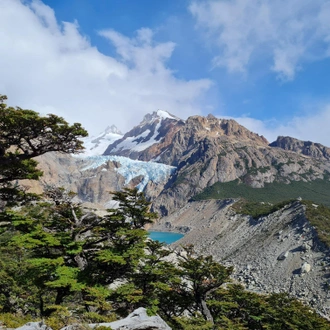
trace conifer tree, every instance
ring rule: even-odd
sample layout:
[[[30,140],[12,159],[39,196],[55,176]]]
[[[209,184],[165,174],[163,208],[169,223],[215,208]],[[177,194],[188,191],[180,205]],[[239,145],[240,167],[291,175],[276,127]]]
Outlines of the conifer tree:
[[[66,153],[77,153],[83,149],[83,143],[79,138],[87,136],[87,131],[77,123],[70,125],[62,118],[52,114],[45,116],[40,116],[37,112],[30,110],[26,110],[18,107],[14,108],[6,105],[7,96],[0,94],[0,201],[5,199],[12,202],[16,199],[20,197],[19,188],[15,183],[16,180],[29,179],[37,179],[43,174],[37,167],[37,162],[33,159],[48,152],[55,151]]]

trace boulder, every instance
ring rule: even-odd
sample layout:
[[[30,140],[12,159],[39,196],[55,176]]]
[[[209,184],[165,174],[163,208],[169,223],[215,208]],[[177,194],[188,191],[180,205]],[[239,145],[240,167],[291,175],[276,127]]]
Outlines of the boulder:
[[[284,251],[286,252],[282,252],[278,257],[277,260],[284,260],[288,257],[289,253],[289,251]]]
[[[98,326],[108,326],[112,328],[110,329],[117,330],[141,330],[145,329],[152,330],[171,330],[171,328],[166,324],[164,320],[157,315],[155,316],[148,316],[145,308],[142,307],[137,309],[130,314],[124,319],[117,321],[109,323],[93,324],[90,325],[91,328],[94,328]]]
[[[309,263],[305,262],[304,262],[301,268],[301,274],[305,274],[310,272],[311,268],[311,265]]]
[[[117,321],[106,323],[88,324],[88,327],[92,329],[96,329],[101,326],[109,327],[113,330],[172,330],[165,322],[162,318],[157,315],[155,316],[148,316],[145,308],[138,308],[130,314],[124,319]],[[63,330],[72,330],[77,329],[77,326],[71,325],[60,329]],[[23,329],[26,330],[36,330],[34,329]]]
[[[46,325],[45,325],[43,321],[38,321],[40,322],[31,322],[27,323],[24,325],[18,328],[15,329],[17,330],[52,330],[51,328]]]
[[[307,252],[311,250],[311,246],[306,242],[305,242],[301,245],[301,249],[303,252]]]

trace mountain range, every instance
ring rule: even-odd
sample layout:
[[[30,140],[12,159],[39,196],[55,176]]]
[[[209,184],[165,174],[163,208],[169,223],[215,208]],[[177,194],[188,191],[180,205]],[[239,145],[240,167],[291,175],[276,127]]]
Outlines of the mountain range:
[[[163,216],[169,215],[186,204],[190,200],[200,196],[214,187],[219,192],[219,198],[236,196],[222,194],[228,183],[236,184],[239,189],[245,187],[262,189],[272,184],[277,184],[287,188],[294,183],[312,183],[322,181],[326,186],[330,170],[330,149],[320,144],[307,141],[302,141],[289,137],[280,137],[271,144],[262,136],[250,131],[233,120],[215,118],[212,114],[205,117],[193,116],[183,120],[163,110],[159,110],[145,116],[139,124],[123,135],[113,124],[97,136],[84,139],[85,152],[78,156],[49,155],[41,158],[41,166],[46,175],[43,180],[66,186],[76,192],[81,201],[104,205],[111,200],[108,191],[120,189],[124,186],[132,187],[136,186],[153,201],[153,209]],[[315,195],[323,194],[316,189]],[[301,195],[293,195],[293,199]]]
[[[77,193],[77,199],[88,207],[103,209],[112,207],[111,192],[127,187],[136,187],[145,193],[152,203],[152,210],[158,212],[160,218],[152,229],[181,232],[186,235],[178,244],[194,244],[199,253],[210,253],[221,262],[235,267],[234,278],[253,291],[261,292],[286,291],[318,309],[323,314],[330,317],[328,282],[330,266],[330,250],[323,237],[330,236],[330,218],[320,212],[312,222],[310,215],[322,210],[320,203],[330,206],[330,148],[317,143],[281,136],[271,143],[264,137],[250,131],[233,120],[221,119],[212,116],[193,116],[183,120],[163,110],[159,110],[145,116],[139,124],[123,135],[115,126],[111,126],[97,136],[84,139],[85,151],[79,155],[48,154],[37,159],[44,173],[43,182],[65,187]],[[244,198],[251,202],[260,202],[257,207],[265,207],[271,210],[258,216],[244,215],[237,206],[237,198]],[[40,193],[42,189],[41,183],[25,182]],[[312,200],[307,207],[300,199]],[[279,207],[272,207],[278,202],[283,202]]]

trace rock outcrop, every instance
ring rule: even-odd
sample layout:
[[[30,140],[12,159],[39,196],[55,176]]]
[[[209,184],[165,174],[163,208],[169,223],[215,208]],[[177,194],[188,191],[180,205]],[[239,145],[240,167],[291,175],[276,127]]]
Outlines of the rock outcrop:
[[[284,150],[288,150],[318,159],[330,161],[330,148],[327,147],[319,143],[315,143],[310,141],[304,141],[300,140],[290,137],[279,136],[276,141],[273,142],[269,145],[272,147],[276,147],[284,149]]]
[[[141,307],[137,309],[130,314],[124,319],[108,323],[92,324],[88,326],[93,329],[97,329],[98,326],[103,326],[110,327],[114,330],[171,330],[171,329],[162,318],[157,315],[155,316],[147,316],[146,309]]]
[[[17,330],[52,330],[51,328],[46,325],[44,325],[46,324],[42,321],[38,322],[29,322],[22,326],[18,328],[15,329]]]
[[[101,326],[110,328],[113,330],[172,330],[163,319],[157,315],[155,316],[148,316],[145,308],[139,308],[135,310],[124,319],[108,323],[86,324],[79,325],[79,324],[74,325],[70,325],[63,328],[60,330],[66,330],[91,329],[96,329]],[[53,330],[47,326],[42,322],[30,322],[21,327],[20,327],[15,330]]]

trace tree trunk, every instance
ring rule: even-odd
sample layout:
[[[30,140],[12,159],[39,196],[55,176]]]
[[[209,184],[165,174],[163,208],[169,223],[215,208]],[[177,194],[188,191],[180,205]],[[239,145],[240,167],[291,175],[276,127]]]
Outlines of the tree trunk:
[[[55,301],[55,305],[59,305],[62,304],[63,300],[63,299],[69,292],[69,290],[65,288],[59,288],[57,291],[57,293]]]
[[[212,315],[206,303],[206,295],[203,294],[199,292],[195,292],[195,301],[203,316],[205,320],[206,320],[214,324],[213,316]]]
[[[41,292],[39,295],[39,305],[40,315],[43,316],[44,316],[44,303],[43,298]]]
[[[203,299],[201,299],[201,303],[200,306],[201,304],[202,313],[205,319],[213,324],[214,324],[213,316],[212,315],[208,307],[207,306],[206,301]]]

